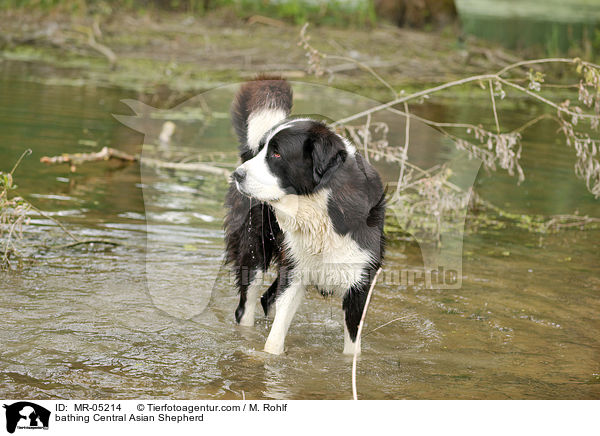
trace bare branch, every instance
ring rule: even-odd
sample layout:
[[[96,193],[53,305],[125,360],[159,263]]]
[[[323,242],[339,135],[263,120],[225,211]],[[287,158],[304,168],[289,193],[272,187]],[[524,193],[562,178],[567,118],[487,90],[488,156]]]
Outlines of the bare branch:
[[[51,157],[45,156],[40,159],[41,163],[52,164],[59,164],[66,163],[71,165],[71,170],[75,172],[76,166],[86,162],[103,161],[107,161],[113,159],[128,162],[139,162],[143,165],[158,168],[172,169],[186,171],[196,171],[209,173],[226,177],[230,176],[230,170],[205,163],[197,162],[190,163],[171,162],[153,158],[146,158],[140,159],[140,155],[133,155],[108,147],[104,147],[99,152],[93,153],[85,153],[65,154],[58,156]]]
[[[522,61],[511,64],[500,70],[495,75],[501,76],[507,72],[519,67],[539,64],[550,63],[578,63],[580,60],[576,58],[575,59],[565,58],[542,58],[544,59],[539,59]],[[596,68],[600,70],[600,65],[595,64],[588,62],[581,61],[582,64]]]
[[[379,268],[376,273],[374,277],[368,292],[358,328],[356,339],[356,343],[360,345],[361,336],[364,323],[366,316],[367,311],[370,301],[374,287],[377,281],[378,277],[382,270],[383,269]],[[353,358],[352,373],[352,379],[353,399],[358,400],[357,396],[356,379],[357,360],[358,354],[358,347],[356,347]]]
[[[500,129],[495,99],[492,80],[490,80],[489,83],[490,98],[491,98],[492,105],[494,117],[497,131],[498,134],[500,134]]]
[[[395,193],[395,199],[399,198],[400,192],[403,188],[404,182],[404,176],[405,168],[408,157],[408,149],[410,141],[410,114],[408,104],[404,101],[404,107],[406,115],[405,122],[405,143],[402,152],[401,160],[400,165],[400,169],[398,181]]]
[[[370,134],[369,131],[371,119],[371,115],[367,115],[367,121],[364,127],[363,141],[365,156],[366,160],[370,163],[368,153],[368,139]]]

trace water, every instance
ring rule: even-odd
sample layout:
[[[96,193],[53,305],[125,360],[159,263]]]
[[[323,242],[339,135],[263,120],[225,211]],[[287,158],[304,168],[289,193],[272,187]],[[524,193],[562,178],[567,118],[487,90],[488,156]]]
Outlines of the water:
[[[457,0],[456,3],[464,31],[468,34],[494,41],[509,48],[523,50],[534,48],[539,52],[551,55],[565,54],[570,52],[583,53],[589,58],[595,55],[599,43],[600,3],[596,0],[571,0],[567,2],[556,0],[547,0],[543,2],[535,0]]]
[[[258,315],[255,328],[241,328],[233,322],[237,298],[225,271],[221,269],[224,178],[182,172],[145,170],[141,179],[139,165],[89,164],[72,175],[66,166],[45,167],[38,162],[41,155],[95,151],[106,144],[132,153],[138,151],[144,137],[113,119],[110,113],[129,113],[120,99],[138,97],[128,91],[88,86],[50,86],[31,79],[30,65],[3,63],[0,81],[0,167],[8,170],[25,147],[34,149],[15,174],[20,193],[59,219],[81,237],[105,238],[122,243],[118,247],[98,246],[61,249],[37,248],[70,242],[49,219],[35,216],[25,235],[23,251],[34,258],[19,270],[0,274],[0,397],[17,398],[109,398],[238,399],[242,398],[343,399],[351,398],[351,358],[343,356],[342,315],[339,302],[311,292],[293,321],[283,356],[269,356],[261,351],[272,321]],[[468,234],[464,243],[464,282],[460,290],[429,290],[419,286],[378,285],[369,310],[358,371],[359,397],[377,399],[522,398],[600,398],[600,281],[598,255],[598,231],[572,231],[541,236],[511,227]],[[481,170],[476,183],[481,196],[514,212],[547,214],[580,212],[598,216],[598,204],[573,175],[574,156],[554,134],[554,126],[541,123],[525,137],[523,164],[528,179],[521,185],[502,172],[489,175]],[[198,123],[180,125],[174,138],[183,148],[194,135],[203,136],[206,149],[222,152],[216,159],[234,165],[236,156],[227,118],[218,118],[198,134]],[[432,104],[419,108],[423,116],[490,120],[476,99],[467,104]],[[423,265],[417,243],[396,241],[390,244],[385,271]],[[415,127],[411,160],[426,165],[440,137],[428,129]],[[207,307],[190,318],[178,302],[189,283],[196,285]],[[514,124],[535,112],[535,106],[521,103],[500,112],[502,123]],[[149,284],[146,256],[158,266],[178,274]],[[377,164],[386,179],[394,175],[389,164]],[[370,333],[374,329],[396,318],[401,319]],[[300,97],[299,108],[311,106]],[[229,101],[216,102],[226,108]]]

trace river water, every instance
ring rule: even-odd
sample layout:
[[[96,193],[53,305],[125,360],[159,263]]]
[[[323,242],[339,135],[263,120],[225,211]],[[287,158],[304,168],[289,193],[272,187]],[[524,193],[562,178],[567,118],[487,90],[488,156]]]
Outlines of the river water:
[[[84,84],[60,86],[43,81],[45,67],[4,62],[0,70],[0,169],[7,172],[25,148],[34,150],[15,172],[19,193],[83,238],[104,238],[121,243],[115,247],[100,244],[68,248],[51,247],[70,242],[51,220],[34,214],[20,247],[28,260],[12,271],[0,273],[0,397],[43,399],[125,399],[130,398],[225,399],[351,399],[351,358],[343,355],[342,315],[340,302],[310,292],[291,325],[284,356],[269,356],[261,351],[272,320],[258,315],[255,328],[240,328],[233,320],[238,298],[221,263],[223,250],[222,203],[227,186],[225,177],[179,171],[145,169],[111,162],[86,164],[72,174],[66,166],[43,166],[40,156],[95,151],[106,145],[135,154],[150,139],[118,122],[111,114],[132,114],[120,100],[139,97],[130,91]],[[368,314],[358,368],[358,393],[365,399],[600,399],[600,268],[597,230],[539,234],[508,226],[467,233],[464,239],[461,289],[434,290],[418,285],[380,283],[376,288]],[[574,213],[600,215],[597,202],[573,174],[574,155],[556,135],[554,124],[542,122],[524,137],[523,165],[527,178],[520,186],[508,174],[479,172],[475,184],[482,197],[515,213],[546,214]],[[211,97],[219,107],[210,120],[198,121],[191,112],[179,111],[172,143],[181,151],[202,139],[204,154],[232,169],[236,161],[235,145],[226,112],[230,100],[217,94]],[[468,97],[420,106],[420,115],[449,120],[491,120],[486,105]],[[423,266],[421,251],[413,239],[391,240],[384,270]],[[437,131],[415,125],[411,160],[427,165],[433,144],[441,143]],[[502,122],[510,125],[540,112],[535,105],[520,101],[501,110]],[[312,95],[297,91],[300,110],[314,108]],[[389,163],[376,164],[387,181],[393,179]]]

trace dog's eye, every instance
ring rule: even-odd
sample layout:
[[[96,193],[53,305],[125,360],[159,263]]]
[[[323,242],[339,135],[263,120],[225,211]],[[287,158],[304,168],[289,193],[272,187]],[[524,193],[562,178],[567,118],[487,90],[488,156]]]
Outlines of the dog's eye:
[[[280,158],[281,156],[280,154],[276,152],[272,152],[271,155],[271,157],[276,158]]]

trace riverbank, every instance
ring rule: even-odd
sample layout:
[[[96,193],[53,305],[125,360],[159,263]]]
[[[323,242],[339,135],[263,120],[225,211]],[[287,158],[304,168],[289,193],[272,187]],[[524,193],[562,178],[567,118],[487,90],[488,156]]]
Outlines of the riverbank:
[[[305,50],[298,44],[301,26],[259,16],[245,20],[217,13],[199,17],[176,13],[121,14],[102,21],[86,16],[27,14],[5,11],[0,14],[0,20],[5,23],[0,35],[0,59],[45,63],[56,68],[47,76],[35,76],[35,80],[64,84],[94,84],[135,90],[143,94],[158,96],[154,103],[168,105],[179,98],[224,84],[244,80],[260,72],[276,72],[290,79],[321,83],[374,97],[389,98],[389,93],[375,78],[362,72],[365,65],[379,71],[396,90],[411,90],[473,74],[496,70],[518,60],[518,56],[496,46],[470,38],[463,40],[456,28],[448,27],[438,32],[425,32],[382,25],[369,29],[344,29],[314,26],[309,28],[312,45],[330,57],[321,60],[325,72],[320,78],[307,73],[308,62]]]

